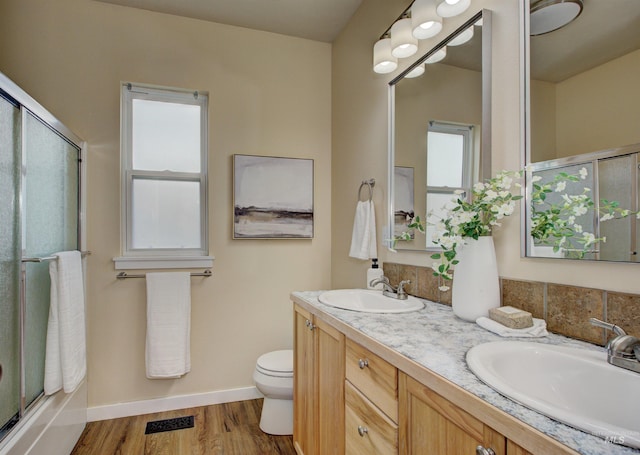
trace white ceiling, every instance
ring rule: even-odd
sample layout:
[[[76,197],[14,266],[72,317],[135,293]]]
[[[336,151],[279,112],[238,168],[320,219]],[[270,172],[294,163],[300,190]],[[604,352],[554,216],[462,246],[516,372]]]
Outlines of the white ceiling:
[[[332,42],[344,27],[359,6],[362,0],[97,0],[102,2],[193,18],[271,32],[325,42]]]

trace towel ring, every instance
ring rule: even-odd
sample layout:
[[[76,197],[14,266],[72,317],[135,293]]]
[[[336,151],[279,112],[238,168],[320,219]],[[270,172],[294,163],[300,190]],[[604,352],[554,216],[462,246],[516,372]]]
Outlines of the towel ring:
[[[365,185],[368,186],[369,192],[369,196],[368,200],[371,201],[373,196],[373,188],[375,185],[375,179],[372,178],[368,180],[363,180],[359,188],[358,193],[358,201],[362,200],[362,196],[361,194],[362,190]]]

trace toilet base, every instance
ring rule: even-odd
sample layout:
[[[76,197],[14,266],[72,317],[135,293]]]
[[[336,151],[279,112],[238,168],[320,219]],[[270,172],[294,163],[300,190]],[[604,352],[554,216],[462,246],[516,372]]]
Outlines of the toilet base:
[[[262,431],[268,434],[277,435],[293,435],[293,399],[274,399],[265,397],[263,403],[260,422],[259,426]]]

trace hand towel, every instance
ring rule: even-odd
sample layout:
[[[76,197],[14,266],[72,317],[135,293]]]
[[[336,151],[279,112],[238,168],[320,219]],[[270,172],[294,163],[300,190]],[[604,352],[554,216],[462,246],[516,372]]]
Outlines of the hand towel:
[[[366,201],[358,201],[354,221],[351,246],[349,256],[355,258],[365,260],[377,258],[377,247],[376,232],[375,211],[374,204],[372,200]]]
[[[50,297],[50,304],[45,354],[45,367],[44,390],[46,395],[50,395],[62,389],[66,393],[71,393],[76,389],[86,375],[86,345],[84,289],[81,256],[80,251],[69,251],[53,254],[56,258],[49,263],[49,272],[51,280]]]
[[[528,328],[516,329],[509,328],[487,317],[481,317],[476,320],[477,324],[486,329],[503,337],[543,337],[548,335],[546,328],[546,320],[533,318],[533,326]]]
[[[146,375],[148,379],[176,378],[190,372],[190,316],[191,308],[190,285],[190,274],[185,272],[146,273],[147,301],[146,363]]]

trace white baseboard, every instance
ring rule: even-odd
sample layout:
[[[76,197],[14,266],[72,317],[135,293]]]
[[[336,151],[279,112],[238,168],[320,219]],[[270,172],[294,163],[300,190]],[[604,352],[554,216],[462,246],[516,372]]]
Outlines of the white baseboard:
[[[175,396],[155,399],[121,403],[110,405],[91,407],[87,408],[87,420],[90,422],[166,411],[231,402],[262,398],[262,394],[257,390],[255,386],[242,388],[232,389],[196,394]]]

